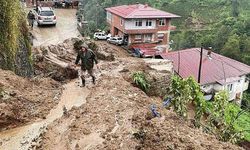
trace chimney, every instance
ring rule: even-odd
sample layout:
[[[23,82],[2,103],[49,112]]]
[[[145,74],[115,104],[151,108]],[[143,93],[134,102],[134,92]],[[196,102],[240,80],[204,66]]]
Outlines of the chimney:
[[[144,8],[147,8],[148,6],[147,2],[144,6]]]
[[[207,55],[209,59],[212,59],[211,55],[212,51],[212,48],[210,46],[208,49]]]
[[[140,6],[140,3],[138,2],[136,2],[137,8],[141,7]]]

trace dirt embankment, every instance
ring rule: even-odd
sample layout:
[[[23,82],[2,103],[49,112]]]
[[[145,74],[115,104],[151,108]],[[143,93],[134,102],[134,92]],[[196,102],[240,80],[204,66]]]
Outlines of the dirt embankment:
[[[163,96],[169,84],[171,73],[158,71],[149,67],[142,59],[133,58],[129,57],[123,49],[99,41],[96,45],[90,42],[88,43],[102,60],[109,60],[107,61],[100,61],[100,69],[96,71],[97,77],[97,84],[93,86],[91,82],[87,82],[87,88],[82,90],[85,93],[77,92],[77,95],[68,97],[71,90],[78,89],[77,84],[72,82],[64,94],[65,96],[60,99],[66,102],[72,98],[77,102],[79,97],[85,102],[85,96],[90,92],[86,99],[86,103],[78,107],[74,107],[69,111],[63,109],[64,116],[50,123],[46,131],[35,139],[31,139],[31,149],[43,149],[50,150],[59,149],[66,150],[74,149],[78,150],[83,149],[138,149],[152,150],[165,149],[171,150],[174,149],[227,149],[235,150],[241,148],[231,144],[220,142],[213,136],[205,134],[200,130],[195,128],[187,121],[180,118],[171,110],[167,110],[162,106],[162,98],[149,96],[132,84],[131,76],[134,71],[142,71],[147,74],[147,78],[152,85],[149,95],[154,95]],[[60,84],[50,79],[43,77],[51,77],[59,81],[63,81],[77,77],[75,70],[69,67],[68,63],[73,63],[76,54],[74,51],[72,39],[66,41],[60,45],[52,45],[44,47],[39,47],[34,50],[36,75],[35,79],[26,79],[15,76],[13,73],[0,70],[0,76],[5,78],[0,78],[0,102],[1,120],[5,120],[0,124],[5,128],[12,127],[29,121],[33,121],[38,118],[44,118],[52,108],[57,104],[60,93]],[[154,117],[152,110],[153,105],[157,108],[156,111],[160,113],[160,117]],[[71,73],[76,76],[71,76],[63,71]]]
[[[205,134],[201,131],[190,126],[188,122],[179,118],[170,110],[163,109],[161,99],[154,97],[150,97],[136,87],[133,86],[129,80],[127,75],[131,74],[135,70],[143,70],[148,67],[140,64],[141,60],[131,59],[117,59],[117,61],[101,65],[101,72],[96,86],[91,88],[91,93],[87,98],[86,104],[85,104],[78,108],[75,108],[66,115],[59,119],[49,126],[47,131],[42,137],[42,142],[37,149],[46,149],[50,150],[57,149],[74,149],[78,150],[83,149],[141,149],[155,150],[164,149],[215,149],[228,149],[235,150],[240,148],[229,143],[220,142],[213,136]],[[158,113],[161,113],[161,117],[153,117],[151,110],[152,105],[156,105]],[[153,74],[155,70],[151,70]]]
[[[9,71],[0,70],[0,126],[0,130],[2,130],[15,127],[25,123],[34,121],[35,120],[44,118],[49,112],[51,108],[55,106],[58,102],[60,97],[61,89],[61,85],[51,79],[45,78],[42,79],[36,78],[29,79],[20,77]]]

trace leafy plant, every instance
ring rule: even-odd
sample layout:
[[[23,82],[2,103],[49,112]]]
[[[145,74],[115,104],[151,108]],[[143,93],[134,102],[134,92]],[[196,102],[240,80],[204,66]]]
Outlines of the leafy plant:
[[[144,73],[139,71],[140,72],[137,72],[133,73],[132,78],[133,78],[133,82],[141,89],[145,92],[147,92],[150,86],[150,85],[147,80]]]
[[[208,116],[207,120],[203,126],[206,129],[211,133],[213,133],[220,140],[225,141],[229,141],[233,143],[237,143],[244,137],[242,131],[246,132],[245,130],[241,130],[237,129],[239,124],[238,120],[244,112],[237,109],[231,109],[231,103],[229,105],[227,92],[223,91],[216,94],[212,102],[207,102],[204,100],[204,96],[197,82],[191,77],[186,79],[182,79],[177,76],[173,76],[172,79],[170,94],[172,95],[172,105],[176,113],[183,117],[187,117],[187,107],[192,103],[195,107],[195,114],[194,118],[196,127],[200,127],[202,123],[201,124],[201,119],[204,115],[205,111]],[[233,106],[236,107],[236,105]]]
[[[211,132],[215,134],[219,140],[225,141],[229,141],[233,143],[236,143],[242,140],[244,137],[241,131],[236,130],[234,124],[241,114],[239,111],[232,109],[232,103],[231,105],[228,101],[228,97],[227,92],[223,91],[221,91],[215,95],[214,100],[214,101],[210,103],[212,104],[210,108],[210,114],[208,118],[208,127],[210,131]]]
[[[177,113],[178,114],[185,117],[187,116],[187,108],[188,104],[192,102],[195,106],[195,125],[198,126],[200,125],[200,120],[202,116],[205,111],[205,105],[206,105],[205,101],[203,97],[203,93],[202,93],[198,84],[192,77],[190,77],[186,79],[182,79],[178,76],[173,76],[170,91],[171,95],[173,96],[172,105]]]

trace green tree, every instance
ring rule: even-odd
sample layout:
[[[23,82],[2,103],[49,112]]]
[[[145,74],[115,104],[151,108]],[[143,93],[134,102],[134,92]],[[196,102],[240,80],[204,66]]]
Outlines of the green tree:
[[[229,57],[239,60],[240,60],[241,56],[240,49],[240,39],[238,35],[234,34],[235,35],[230,36],[222,49],[222,54]]]
[[[19,0],[14,0],[10,1],[0,0],[0,35],[0,66],[2,69],[6,69],[11,70],[18,74],[19,75],[26,76],[30,76],[33,74],[31,62],[31,48],[29,43],[28,30],[26,23],[25,14],[22,10]]]

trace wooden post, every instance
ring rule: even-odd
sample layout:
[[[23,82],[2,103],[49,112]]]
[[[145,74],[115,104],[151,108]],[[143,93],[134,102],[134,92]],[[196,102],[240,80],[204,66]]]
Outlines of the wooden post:
[[[203,48],[203,46],[201,46],[200,59],[199,67],[198,78],[198,82],[200,85],[201,76],[202,62]]]

